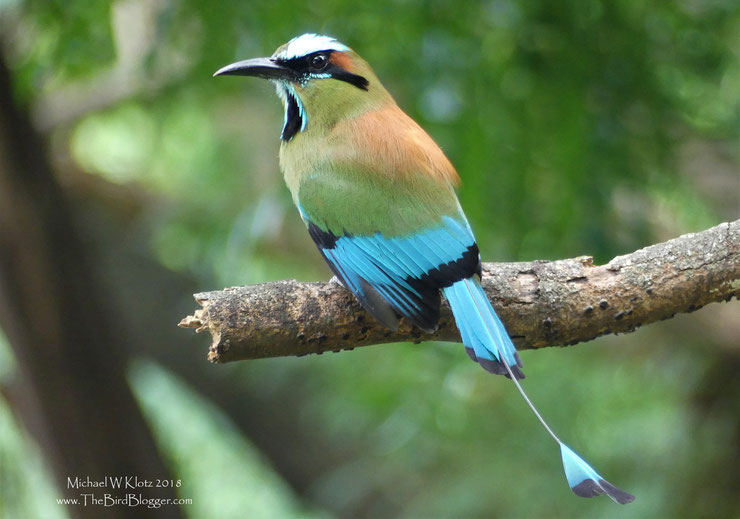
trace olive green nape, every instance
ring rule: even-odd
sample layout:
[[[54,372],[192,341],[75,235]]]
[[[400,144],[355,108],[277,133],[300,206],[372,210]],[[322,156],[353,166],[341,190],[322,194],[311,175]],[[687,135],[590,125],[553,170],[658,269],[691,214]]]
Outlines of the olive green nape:
[[[444,216],[458,216],[459,210],[457,199],[452,187],[443,185],[433,178],[421,175],[399,177],[345,167],[346,169],[324,169],[305,175],[298,186],[297,200],[308,219],[323,230],[338,235],[347,234],[365,236],[381,233],[386,237],[405,236],[434,226]]]

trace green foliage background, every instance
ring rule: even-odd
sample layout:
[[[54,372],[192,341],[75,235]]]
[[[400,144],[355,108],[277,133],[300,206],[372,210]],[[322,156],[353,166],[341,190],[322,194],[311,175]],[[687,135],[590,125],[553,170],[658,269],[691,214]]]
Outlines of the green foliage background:
[[[335,36],[365,56],[397,100],[442,146],[462,176],[461,202],[477,234],[484,261],[512,261],[592,255],[598,261],[739,216],[740,8],[733,0],[638,1],[634,0],[443,2],[257,1],[135,0],[3,0],[0,5],[19,98],[33,107],[39,126],[47,131],[55,154],[122,191],[135,192],[142,208],[131,214],[132,235],[122,237],[171,270],[196,279],[202,290],[293,277],[309,281],[330,277],[293,208],[276,163],[282,112],[268,83],[210,76],[218,67],[239,59],[267,55],[292,36],[312,31]],[[460,347],[448,344],[396,345],[312,358],[268,360],[220,368],[250,393],[265,394],[292,387],[302,409],[297,426],[316,430],[340,451],[353,447],[354,454],[314,481],[305,495],[295,496],[229,420],[167,373],[167,367],[143,363],[132,367],[131,381],[173,470],[188,482],[180,493],[198,504],[184,511],[191,517],[347,516],[456,517],[660,517],[731,516],[740,504],[732,486],[740,399],[736,384],[707,404],[702,398],[718,365],[737,362],[737,337],[708,331],[731,325],[728,312],[712,306],[698,314],[571,348],[523,352],[529,393],[556,430],[614,483],[637,495],[637,502],[623,509],[605,499],[581,500],[569,495],[557,452],[509,383],[486,373],[467,359]],[[2,452],[35,451],[2,408]],[[203,460],[230,454],[232,475],[219,486],[220,500],[208,500],[219,469]],[[34,514],[21,491],[0,503],[0,509],[19,518]],[[31,477],[25,459],[14,459],[4,467],[22,485]],[[229,434],[213,434],[213,424],[226,424]],[[58,506],[44,513],[65,515]]]

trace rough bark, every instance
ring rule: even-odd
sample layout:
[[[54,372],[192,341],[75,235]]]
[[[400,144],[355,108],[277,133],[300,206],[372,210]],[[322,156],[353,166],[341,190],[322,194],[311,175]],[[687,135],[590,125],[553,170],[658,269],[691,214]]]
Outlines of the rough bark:
[[[669,318],[677,313],[693,311],[709,303],[729,300],[740,295],[740,219],[694,234],[689,234],[615,258],[602,267],[594,265],[591,256],[563,260],[514,263],[487,263],[483,265],[483,286],[519,349],[576,344],[605,334],[630,332],[642,325]],[[289,280],[196,294],[195,299],[203,307],[179,322],[181,327],[210,331],[212,336],[208,359],[216,364],[240,360],[336,351],[362,346],[403,341],[459,341],[460,337],[452,319],[449,307],[444,301],[438,331],[432,334],[423,333],[404,319],[396,332],[385,328],[364,311],[348,291],[336,283],[310,283]]]

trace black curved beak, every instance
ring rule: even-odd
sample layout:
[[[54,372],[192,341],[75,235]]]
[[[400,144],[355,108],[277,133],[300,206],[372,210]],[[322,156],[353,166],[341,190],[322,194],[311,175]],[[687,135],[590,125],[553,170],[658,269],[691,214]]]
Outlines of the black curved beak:
[[[222,68],[215,72],[213,76],[228,75],[251,76],[275,80],[295,80],[295,72],[291,69],[280,64],[273,58],[256,58],[233,63]]]

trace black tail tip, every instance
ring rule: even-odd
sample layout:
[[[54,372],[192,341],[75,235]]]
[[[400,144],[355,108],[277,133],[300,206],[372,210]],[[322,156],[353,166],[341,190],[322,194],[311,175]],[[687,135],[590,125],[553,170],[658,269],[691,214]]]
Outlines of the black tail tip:
[[[512,379],[504,364],[496,360],[483,359],[479,359],[472,348],[465,347],[465,350],[470,359],[478,363],[487,371],[491,373],[505,376],[507,378]],[[525,376],[522,370],[522,363],[518,353],[515,353],[515,357],[517,364],[514,366],[510,366],[512,372],[517,379],[518,380],[524,379]]]
[[[482,359],[478,359],[478,363],[487,371],[494,374],[502,375],[510,379],[511,377],[505,365],[501,362],[496,360]],[[509,367],[515,378],[518,380],[524,379],[525,375],[519,365]]]
[[[587,479],[570,488],[578,496],[588,498],[606,494],[619,504],[627,504],[636,500],[634,496],[622,490],[602,478],[597,482],[592,479]]]

